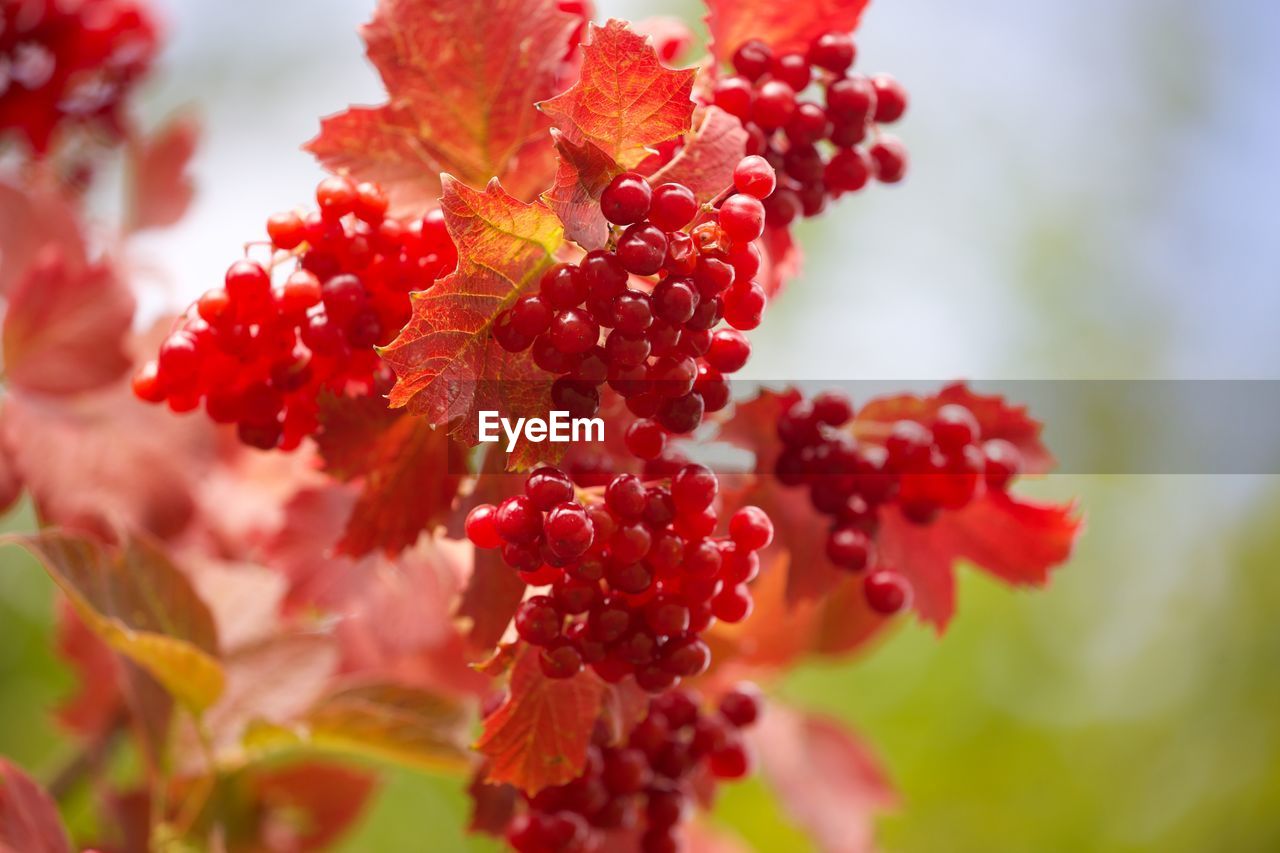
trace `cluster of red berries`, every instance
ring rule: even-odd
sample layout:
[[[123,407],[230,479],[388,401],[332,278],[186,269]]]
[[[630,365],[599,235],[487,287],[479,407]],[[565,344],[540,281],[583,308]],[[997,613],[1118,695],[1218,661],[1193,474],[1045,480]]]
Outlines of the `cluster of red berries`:
[[[5,0],[0,9],[0,134],[12,129],[21,135],[36,154],[46,153],[56,132],[68,125],[92,125],[114,139],[123,135],[121,106],[132,86],[148,69],[157,48],[155,27],[145,6],[131,0],[83,0],[69,4],[44,0]]]
[[[456,265],[457,255],[438,210],[409,223],[387,216],[387,197],[378,186],[333,176],[320,183],[316,195],[318,210],[303,215],[292,211],[271,217],[266,226],[272,247],[279,253],[269,268],[248,259],[234,262],[226,274],[224,287],[205,292],[162,343],[157,358],[140,369],[132,385],[137,396],[152,403],[166,401],[175,412],[191,411],[203,401],[209,416],[218,423],[236,423],[242,442],[263,449],[292,449],[315,430],[321,394],[384,395],[393,377],[373,348],[390,342],[411,316],[409,292],[425,290]]]
[[[777,432],[785,447],[776,462],[776,475],[785,486],[807,486],[813,508],[833,519],[826,543],[827,556],[835,566],[857,573],[875,565],[874,545],[881,506],[896,505],[908,520],[927,525],[943,510],[960,510],[987,489],[1003,491],[1022,468],[1019,450],[1005,439],[982,440],[980,425],[968,408],[954,403],[941,406],[926,424],[913,420],[898,420],[877,443],[857,442],[844,428],[855,416],[850,401],[841,395],[824,392],[810,401],[798,399],[778,418]],[[881,566],[867,575],[864,581],[868,603],[878,612],[889,614],[905,608],[911,592],[904,578]]]
[[[650,853],[681,850],[678,832],[698,796],[693,787],[705,788],[707,778],[730,781],[747,775],[752,763],[740,730],[755,723],[761,712],[760,696],[752,685],[742,685],[723,697],[717,710],[707,713],[693,694],[679,689],[652,698],[648,715],[633,731],[624,745],[610,745],[606,728],[598,725],[582,776],[567,784],[544,790],[526,799],[527,809],[513,820],[505,834],[509,844],[520,853],[584,853],[603,849],[607,833],[625,832],[639,837],[638,849]]]
[[[754,280],[762,259],[754,242],[764,230],[763,199],[774,189],[774,170],[760,158],[747,158],[738,168],[737,193],[726,198],[717,210],[703,210],[690,189],[674,182],[653,187],[645,177],[631,171],[617,176],[602,194],[601,209],[612,226],[610,248],[592,251],[577,264],[559,263],[544,274],[537,293],[523,296],[496,319],[492,332],[499,345],[511,352],[530,350],[536,365],[558,377],[551,391],[557,406],[579,417],[593,416],[599,409],[601,389],[606,383],[626,400],[627,406],[641,420],[630,450],[643,459],[660,455],[667,435],[693,432],[706,413],[718,411],[729,402],[729,388],[724,376],[744,366],[751,350],[740,330],[751,330],[760,324],[766,300],[764,289]]]
[[[773,526],[765,513],[754,506],[740,509],[729,519],[728,536],[716,539],[718,478],[704,465],[686,464],[665,484],[646,484],[631,474],[617,475],[599,495],[584,495],[581,502],[569,475],[549,466],[530,473],[523,494],[473,508],[465,522],[467,536],[477,548],[501,549],[502,557],[530,587],[550,587],[547,593],[528,597],[517,610],[514,622],[519,637],[539,649],[542,671],[551,678],[570,678],[587,666],[611,683],[633,674],[641,687],[656,694],[707,670],[711,651],[699,635],[718,619],[733,624],[746,618],[754,607],[748,585],[760,571],[756,552],[772,542]]]
[[[806,53],[774,54],[767,44],[756,39],[745,42],[731,58],[735,73],[716,82],[712,96],[715,104],[740,119],[750,135],[747,152],[764,156],[780,175],[779,188],[765,203],[769,225],[785,226],[800,216],[813,217],[823,210],[828,200],[862,189],[873,176],[883,183],[897,183],[905,177],[909,158],[899,139],[879,132],[879,125],[896,122],[906,111],[907,93],[893,77],[882,73],[869,78],[851,71],[857,53],[851,35],[831,32],[815,38]],[[824,104],[800,97],[812,87],[823,89]]]

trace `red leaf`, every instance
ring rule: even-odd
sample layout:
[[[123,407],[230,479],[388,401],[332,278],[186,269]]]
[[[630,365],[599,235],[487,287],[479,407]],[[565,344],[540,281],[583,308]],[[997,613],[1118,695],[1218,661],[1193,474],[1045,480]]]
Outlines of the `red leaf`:
[[[392,555],[415,543],[424,530],[428,531],[446,517],[459,488],[466,465],[465,451],[441,430],[434,429],[423,419],[388,410],[384,401],[376,398],[349,399],[330,396],[321,402],[321,429],[316,439],[328,473],[342,480],[359,479],[362,490],[337,549],[357,557],[379,548]]]
[[[477,411],[497,410],[507,417],[545,416],[551,407],[548,376],[534,365],[528,353],[510,354],[493,341],[490,331],[497,316],[523,295],[537,288],[541,274],[554,263],[553,253],[562,245],[563,231],[554,214],[540,204],[527,205],[510,196],[495,180],[482,193],[446,176],[442,204],[446,223],[459,253],[456,271],[427,291],[413,294],[413,315],[406,327],[381,353],[398,377],[389,397],[392,407],[406,406],[412,414],[425,415],[434,426],[449,424],[469,445],[478,442]],[[515,463],[533,461],[546,445],[522,444]]]
[[[71,849],[54,802],[24,771],[5,758],[0,757],[0,850],[15,853],[70,853]]]
[[[837,721],[793,710],[771,702],[753,734],[761,760],[762,777],[775,791],[783,811],[812,837],[817,846],[826,853],[868,853],[874,849],[874,823],[876,815],[898,807],[898,799],[881,766],[865,745]]]
[[[538,105],[573,143],[592,142],[624,168],[632,168],[648,156],[648,148],[684,134],[689,129],[694,106],[690,96],[696,72],[692,69],[674,71],[663,66],[650,40],[629,30],[623,22],[611,20],[604,27],[592,26],[590,42],[585,46],[580,79],[570,90]]]
[[[73,394],[101,387],[122,376],[133,363],[124,348],[134,313],[134,298],[109,265],[101,262],[85,268],[75,256],[69,257],[60,249],[49,245],[13,287],[4,321],[3,344],[5,367],[9,380],[27,390],[51,394]]]
[[[375,779],[370,773],[321,761],[308,761],[281,768],[257,769],[247,781],[250,802],[257,804],[259,812],[256,843],[264,849],[289,853],[326,849],[342,835],[360,816],[376,785]]]
[[[604,247],[609,235],[609,225],[598,203],[606,186],[624,170],[597,146],[588,140],[576,145],[555,129],[551,131],[559,160],[554,186],[542,196],[544,202],[553,210],[564,225],[566,237],[589,251]]]
[[[73,669],[76,679],[76,691],[60,703],[57,710],[58,722],[72,732],[90,740],[100,738],[115,724],[122,711],[124,698],[120,686],[121,671],[118,660],[109,647],[85,626],[72,607],[64,599],[59,602],[57,624],[57,648],[59,655]]]
[[[955,611],[955,563],[962,558],[1013,585],[1044,586],[1052,568],[1066,561],[1083,524],[1073,505],[1057,506],[1029,502],[1000,493],[988,493],[960,511],[944,513],[930,525],[912,525],[894,508],[882,512],[880,532],[877,543],[883,563],[904,575],[913,585],[915,610],[923,620],[932,624],[941,634]]]
[[[797,5],[782,4],[765,0],[706,0],[708,8],[707,22],[712,38],[712,51],[721,62],[728,62],[739,46],[749,39],[759,39],[770,45],[776,52],[805,51],[814,38],[826,32],[853,32],[858,26],[861,15],[870,0],[817,0]]]
[[[565,680],[549,679],[541,673],[537,651],[526,647],[519,654],[511,674],[507,696],[502,705],[485,719],[482,734],[474,747],[491,762],[487,782],[507,782],[532,795],[547,787],[567,783],[581,773],[586,761],[586,752],[607,686],[592,673],[586,672]]]
[[[362,29],[369,57],[381,75],[390,99],[386,106],[352,109],[323,121],[320,135],[305,146],[328,168],[385,184],[400,212],[421,211],[438,196],[440,172],[447,172],[477,186],[502,176],[521,197],[530,198],[547,185],[554,165],[542,137],[546,125],[533,106],[556,91],[572,34],[581,18],[558,11],[555,0],[495,0],[483,4],[467,0],[443,0],[426,9],[417,0],[381,0],[370,23]]]
[[[648,178],[654,186],[666,182],[680,183],[694,191],[699,201],[704,203],[713,199],[732,186],[734,170],[744,156],[748,136],[740,121],[718,107],[710,106],[704,111],[700,121],[674,159]]]
[[[180,220],[188,208],[194,195],[195,187],[188,170],[200,133],[199,123],[190,114],[175,118],[150,138],[133,140],[128,150],[131,190],[129,220],[132,231],[171,225]]]
[[[472,808],[468,826],[469,831],[497,836],[503,835],[515,816],[520,799],[518,791],[514,787],[505,784],[495,785],[487,784],[484,780],[487,773],[487,767],[481,766],[472,778],[467,790],[472,800]]]
[[[12,452],[4,438],[2,431],[0,431],[0,514],[4,514],[15,504],[22,494],[23,487],[23,481]]]
[[[79,221],[69,201],[52,181],[41,175],[19,187],[0,180],[0,295],[6,294],[15,281],[25,273],[39,251],[51,245],[61,249],[63,258],[72,266],[82,267],[86,264],[85,249]]]

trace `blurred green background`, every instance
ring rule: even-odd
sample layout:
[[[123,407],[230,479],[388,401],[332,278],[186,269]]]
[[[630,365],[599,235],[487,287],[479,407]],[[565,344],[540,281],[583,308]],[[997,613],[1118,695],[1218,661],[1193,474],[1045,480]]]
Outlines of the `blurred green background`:
[[[754,377],[776,379],[1274,378],[1280,346],[1280,242],[1274,239],[1280,141],[1280,8],[1260,0],[1209,4],[1167,0],[982,0],[962,6],[917,0],[879,0],[869,9],[860,43],[865,70],[893,70],[913,92],[912,110],[900,131],[913,149],[913,175],[902,189],[870,191],[805,229],[806,274],[780,299],[755,338]],[[844,718],[875,748],[902,794],[902,809],[879,826],[883,847],[897,851],[1280,850],[1280,479],[1268,476],[1052,476],[1027,486],[1037,496],[1080,499],[1089,523],[1077,554],[1045,591],[1011,591],[969,570],[961,573],[958,617],[944,638],[909,624],[866,659],[805,667],[777,688],[790,702]],[[153,116],[194,101],[210,130],[197,163],[202,188],[192,218],[177,230],[147,239],[140,252],[170,276],[143,301],[152,312],[181,304],[205,288],[266,211],[290,206],[309,192],[318,172],[293,146],[313,134],[317,115],[382,97],[353,34],[371,2],[281,0],[242,17],[206,0],[168,0],[173,43],[146,108]],[[67,756],[46,714],[71,681],[50,649],[52,586],[24,555],[7,548],[0,555],[0,751],[48,777]],[[389,771],[383,794],[344,847],[349,850],[489,849],[460,833],[466,803],[455,780]],[[756,783],[725,788],[716,816],[760,850],[808,849]],[[602,12],[632,19],[665,12],[697,21],[692,3],[611,2]],[[1122,441],[1104,428],[1124,411],[1098,412],[1099,441]],[[30,515],[22,509],[4,527],[29,527]]]

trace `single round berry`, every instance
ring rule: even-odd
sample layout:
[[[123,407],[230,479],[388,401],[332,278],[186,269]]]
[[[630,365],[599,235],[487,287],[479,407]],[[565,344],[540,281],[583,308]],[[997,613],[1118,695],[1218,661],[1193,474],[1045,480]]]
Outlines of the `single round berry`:
[[[496,515],[496,525],[499,533],[505,541],[518,544],[526,544],[536,541],[542,534],[543,522],[542,515],[530,499],[524,495],[518,495],[507,498],[499,505]]]
[[[774,532],[772,522],[764,511],[758,507],[748,506],[737,510],[731,518],[729,525],[730,536],[737,545],[747,551],[757,551],[765,548],[772,543]]]
[[[575,502],[564,502],[550,511],[545,520],[544,527],[548,545],[555,555],[565,558],[575,558],[585,554],[592,545],[594,532],[588,514],[582,506]]]
[[[323,180],[318,186],[316,192],[316,200],[324,219],[333,221],[355,211],[357,202],[357,192],[355,184],[348,178],[341,176],[331,176]]]
[[[271,284],[269,276],[259,263],[247,260],[239,260],[231,265],[225,276],[225,289],[232,304],[242,306],[255,306],[264,304],[269,297]]]
[[[668,278],[662,281],[655,287],[650,302],[653,312],[659,319],[672,324],[683,324],[692,318],[701,298],[698,291],[689,280]]]
[[[574,308],[582,304],[588,294],[587,284],[578,267],[570,264],[561,263],[553,266],[542,276],[539,289],[542,299],[550,306],[557,309]]]
[[[602,212],[607,220],[617,225],[629,225],[643,220],[649,212],[652,198],[652,190],[647,180],[637,173],[625,172],[615,177],[602,193],[600,203]]]
[[[497,507],[491,504],[482,504],[473,508],[466,517],[465,524],[465,531],[468,538],[476,547],[484,549],[492,549],[499,548],[503,543],[503,538],[499,532],[496,521]]]
[[[565,679],[573,677],[582,671],[584,663],[581,653],[571,641],[563,639],[553,641],[540,652],[539,659],[539,664],[542,671],[548,678],[557,679]]]
[[[726,292],[723,304],[725,320],[736,329],[749,331],[758,327],[762,320],[767,298],[763,288],[755,281],[736,284]]]
[[[873,165],[876,178],[882,183],[891,184],[900,182],[905,178],[908,167],[909,159],[904,145],[897,138],[887,135],[882,135],[877,143],[870,148],[869,153]]]
[[[520,637],[531,644],[541,646],[547,645],[560,636],[563,618],[550,598],[542,595],[529,598],[521,603],[514,616],[515,627]]]
[[[829,533],[826,544],[826,553],[832,563],[841,568],[855,572],[863,570],[868,564],[871,546],[869,538],[863,530],[852,527],[837,527]]]
[[[619,517],[628,519],[638,518],[644,513],[647,496],[643,483],[634,475],[622,474],[613,479],[606,488],[605,499],[607,507]]]
[[[749,358],[751,350],[748,340],[736,328],[718,329],[712,336],[709,348],[705,356],[707,363],[722,373],[733,373],[744,368]]]
[[[617,256],[622,265],[627,271],[636,275],[645,276],[657,273],[662,267],[667,251],[667,236],[661,229],[648,223],[638,223],[629,227],[618,240],[616,251]]]
[[[809,61],[804,55],[797,53],[790,53],[776,56],[771,63],[770,76],[785,83],[796,92],[801,92],[808,86],[812,77],[812,73]]]
[[[871,81],[859,74],[833,81],[827,88],[826,95],[828,117],[837,125],[864,125],[869,121],[876,109],[876,90]]]
[[[698,512],[710,506],[716,498],[718,491],[718,479],[708,467],[698,464],[689,464],[680,469],[672,480],[671,495],[677,512],[684,513]]]
[[[872,174],[872,164],[868,155],[860,147],[839,148],[827,163],[824,172],[824,180],[828,189],[836,193],[855,192],[866,186]]]
[[[774,169],[765,158],[758,155],[753,155],[743,158],[734,169],[734,184],[739,192],[762,200],[771,195],[776,187],[776,174]]]
[[[599,327],[589,314],[579,309],[566,309],[559,312],[552,318],[548,333],[551,344],[560,352],[570,355],[582,354],[593,348],[599,339]]]
[[[759,690],[755,685],[748,683],[740,683],[722,697],[719,706],[720,713],[729,723],[738,728],[750,726],[758,720],[762,709],[762,698]]]
[[[716,83],[712,93],[714,105],[724,110],[745,123],[751,117],[751,109],[754,98],[754,90],[750,82],[740,77],[722,78]]]
[[[558,505],[572,500],[574,496],[574,488],[572,480],[561,470],[551,467],[543,467],[532,471],[526,480],[524,489],[527,496],[538,510],[547,511]]]
[[[769,80],[759,87],[752,105],[751,117],[754,122],[766,130],[775,130],[786,125],[791,118],[796,108],[795,90],[782,80]]]
[[[908,604],[911,592],[909,584],[900,574],[883,570],[871,573],[864,580],[864,593],[868,604],[872,610],[883,615],[893,615],[903,610]]]
[[[624,440],[629,452],[643,460],[653,460],[661,456],[666,446],[666,433],[657,422],[647,419],[639,419],[629,426],[625,435]]]
[[[723,202],[719,212],[719,222],[725,233],[734,240],[747,242],[760,238],[764,228],[765,213],[763,205],[760,200],[750,195],[741,193],[730,197]]]
[[[890,75],[881,73],[871,77],[871,84],[876,94],[876,104],[874,116],[875,121],[879,123],[893,123],[900,119],[906,110],[908,101],[907,92],[897,80]]]
[[[856,49],[853,37],[845,33],[828,32],[819,36],[811,43],[808,53],[809,62],[816,66],[837,74],[842,74],[854,64],[856,56]]]
[[[750,81],[756,81],[770,70],[772,59],[772,52],[767,44],[757,39],[752,39],[743,43],[734,53],[732,59],[732,65],[738,74]]]
[[[698,210],[698,202],[693,192],[686,186],[674,183],[666,183],[654,188],[649,213],[649,220],[656,226],[667,232],[681,230],[692,221]]]

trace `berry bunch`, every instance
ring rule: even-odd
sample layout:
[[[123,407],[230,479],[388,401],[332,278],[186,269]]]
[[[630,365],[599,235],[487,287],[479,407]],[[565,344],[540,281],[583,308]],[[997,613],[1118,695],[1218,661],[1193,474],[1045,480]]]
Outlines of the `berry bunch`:
[[[631,452],[650,460],[661,453],[666,434],[692,432],[706,413],[721,410],[730,400],[725,375],[741,369],[751,350],[741,331],[756,328],[761,320],[767,296],[754,279],[762,259],[754,242],[764,230],[763,201],[774,186],[773,168],[759,158],[748,158],[739,169],[738,192],[726,198],[717,209],[702,209],[690,189],[674,182],[652,186],[644,176],[630,171],[614,178],[601,197],[602,214],[612,224],[609,248],[592,251],[576,264],[561,263],[546,271],[537,293],[524,296],[496,319],[492,333],[500,346],[514,353],[530,349],[536,365],[558,377],[551,391],[557,406],[583,418],[599,410],[601,388],[607,383],[641,420]]]
[[[155,360],[144,366],[134,378],[135,395],[152,402],[166,401],[174,411],[190,411],[204,401],[209,416],[218,423],[237,423],[240,440],[253,447],[292,449],[316,429],[320,394],[386,394],[392,377],[373,347],[390,342],[411,315],[409,291],[425,290],[456,264],[456,254],[438,210],[410,223],[386,216],[387,198],[379,187],[332,176],[319,185],[316,195],[318,210],[303,215],[293,212],[275,215],[266,223],[271,245],[277,253],[269,269],[248,259],[235,262],[226,273],[224,287],[204,293],[164,341]]]
[[[923,525],[932,522],[942,510],[960,510],[987,489],[1003,491],[1022,468],[1019,450],[1005,439],[982,440],[980,425],[968,408],[955,404],[942,405],[927,423],[904,419],[893,424],[884,435],[858,443],[844,428],[853,420],[853,405],[839,394],[823,393],[808,401],[798,398],[778,419],[777,430],[784,447],[775,464],[776,475],[783,485],[808,487],[810,500],[815,510],[833,519],[826,543],[826,552],[833,565],[856,573],[875,566],[874,542],[879,525],[879,508],[893,504],[912,522]],[[892,614],[904,608],[911,594],[906,580],[882,567],[868,574],[864,581],[868,603],[879,612]]]
[[[583,493],[581,502],[570,477],[556,468],[540,468],[527,477],[524,492],[500,503],[476,506],[466,518],[466,535],[477,548],[501,549],[502,558],[531,587],[549,586],[548,592],[527,598],[514,615],[519,637],[540,649],[542,671],[551,678],[571,678],[589,664],[603,679],[614,683],[633,673],[641,688],[658,693],[707,670],[711,650],[698,636],[717,619],[735,624],[748,616],[753,606],[748,584],[760,571],[756,552],[770,544],[774,532],[769,518],[756,507],[741,508],[729,520],[727,537],[716,538],[718,478],[705,466],[689,464],[667,481],[648,485],[629,473],[616,476],[600,494]]]
[[[731,780],[746,776],[752,763],[740,730],[753,725],[761,713],[760,698],[754,687],[743,684],[723,697],[717,711],[705,712],[694,695],[679,689],[652,698],[647,717],[634,729],[625,745],[609,745],[606,727],[597,727],[583,774],[568,784],[543,790],[533,797],[526,797],[527,810],[514,818],[505,835],[512,848],[523,853],[574,852],[600,849],[607,831],[633,832],[639,839],[638,849],[647,852],[680,850],[677,833],[697,798],[694,787],[704,788],[706,779]]]
[[[156,29],[144,5],[128,0],[86,0],[74,3],[46,2],[42,0],[5,0],[0,9],[0,134],[12,129],[19,133],[37,155],[47,152],[56,131],[70,124],[91,124],[114,140],[123,135],[121,106],[133,85],[146,72],[156,51]]]
[[[884,183],[897,183],[905,177],[908,162],[906,150],[897,138],[879,132],[879,125],[894,123],[905,113],[908,94],[894,78],[884,73],[869,78],[851,71],[856,55],[855,43],[849,34],[829,32],[814,39],[806,53],[774,54],[766,43],[754,39],[743,44],[731,58],[735,74],[717,80],[712,95],[713,103],[740,119],[749,133],[748,153],[762,155],[780,173],[779,189],[765,201],[769,225],[785,226],[800,216],[811,217],[822,212],[828,200],[862,189],[873,176]],[[801,97],[811,88],[822,89],[823,104]]]

